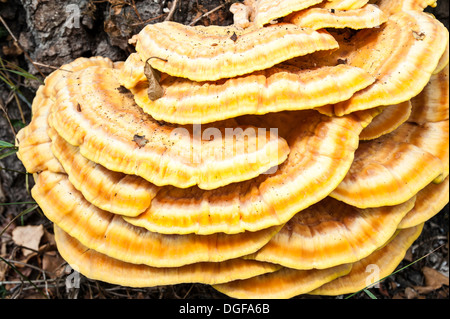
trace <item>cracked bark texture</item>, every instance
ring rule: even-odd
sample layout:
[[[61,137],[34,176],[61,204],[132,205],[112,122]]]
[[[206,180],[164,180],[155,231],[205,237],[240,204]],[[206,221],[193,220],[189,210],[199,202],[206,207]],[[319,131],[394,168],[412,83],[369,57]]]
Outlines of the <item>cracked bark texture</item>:
[[[86,57],[98,55],[108,57],[115,61],[124,60],[133,49],[128,43],[129,38],[140,31],[147,23],[163,22],[174,3],[163,0],[115,0],[103,1],[75,0],[20,0],[21,8],[18,8],[19,14],[24,16],[26,29],[20,30],[19,41],[24,50],[29,53],[33,61],[54,66],[58,66],[69,62],[78,57]],[[217,0],[179,0],[172,19],[178,22],[187,24],[200,15],[218,6],[228,2]],[[228,12],[228,6],[224,6],[222,9],[204,19],[203,24],[218,24],[231,23],[231,16]],[[45,73],[52,72],[46,68],[43,68]]]

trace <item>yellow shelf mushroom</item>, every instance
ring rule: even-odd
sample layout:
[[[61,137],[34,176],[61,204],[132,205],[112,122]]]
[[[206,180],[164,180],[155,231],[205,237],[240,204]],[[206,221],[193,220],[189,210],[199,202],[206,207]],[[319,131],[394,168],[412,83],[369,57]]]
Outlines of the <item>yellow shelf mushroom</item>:
[[[367,280],[367,266],[376,267],[378,280],[393,272],[428,220],[449,202],[449,157],[448,30],[432,16],[423,12],[426,7],[436,5],[434,0],[329,0],[247,0],[231,5],[235,23],[230,26],[188,27],[172,21],[148,25],[130,41],[137,49],[124,61],[113,62],[103,57],[79,58],[50,74],[35,95],[31,123],[17,134],[18,157],[35,180],[31,194],[54,226],[56,244],[62,257],[76,270],[90,278],[124,286],[141,287],[187,283],[206,283],[232,298],[290,298],[300,294],[329,295],[353,293],[374,282]]]
[[[55,240],[62,257],[71,265],[73,269],[83,274],[89,278],[102,281],[129,287],[148,287],[166,285],[173,285],[183,283],[192,283],[217,284],[234,280],[248,278],[277,270],[278,266],[260,262],[241,259],[234,259],[218,263],[210,262],[197,263],[178,267],[172,267],[168,268],[160,267],[152,267],[145,265],[128,263],[109,257],[94,250],[86,247],[55,225],[54,229],[55,235]]]

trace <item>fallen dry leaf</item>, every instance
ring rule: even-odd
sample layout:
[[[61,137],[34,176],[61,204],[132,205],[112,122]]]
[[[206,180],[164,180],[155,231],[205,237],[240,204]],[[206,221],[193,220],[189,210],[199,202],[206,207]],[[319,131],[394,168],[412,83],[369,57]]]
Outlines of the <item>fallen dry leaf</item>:
[[[12,237],[13,241],[16,245],[24,247],[22,250],[23,255],[26,256],[30,254],[39,249],[39,244],[43,235],[44,235],[44,229],[42,224],[37,226],[19,226],[15,228],[12,232]]]
[[[50,278],[54,278],[59,277],[64,269],[61,267],[64,263],[64,259],[55,251],[50,251],[52,252],[46,252],[43,257],[42,260],[42,267],[50,276]]]
[[[52,246],[56,246],[55,237],[54,239],[54,234],[53,234],[49,232],[45,229],[44,230],[44,234],[43,241],[47,243]]]
[[[412,288],[411,287],[407,287],[404,292],[407,299],[416,299],[418,297],[418,293]]]
[[[149,141],[146,138],[145,140],[145,136],[141,136],[137,134],[135,136],[134,134],[133,140],[139,147],[140,148],[145,146]]]
[[[425,33],[421,32],[413,31],[413,35],[415,39],[420,41],[424,40],[425,36],[426,36]]]
[[[449,285],[449,278],[438,271],[432,268],[428,267],[423,267],[422,271],[425,277],[425,285],[421,287],[414,287],[414,288],[418,293],[423,294],[427,294],[442,287],[444,285]]]
[[[229,38],[234,42],[236,42],[238,38],[235,32],[233,32],[233,35]]]
[[[409,262],[412,262],[413,261],[413,257],[412,250],[413,249],[409,248],[406,253],[404,259]]]
[[[153,69],[147,61],[145,64],[144,73],[149,83],[148,91],[147,92],[150,99],[150,100],[154,101],[160,98],[164,95],[164,91],[159,83],[161,79],[161,75],[159,71]]]

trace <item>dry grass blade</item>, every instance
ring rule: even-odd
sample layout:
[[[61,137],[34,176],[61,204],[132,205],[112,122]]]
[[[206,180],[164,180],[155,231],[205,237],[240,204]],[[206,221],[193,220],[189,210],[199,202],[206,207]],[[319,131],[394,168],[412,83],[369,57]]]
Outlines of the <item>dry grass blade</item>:
[[[45,78],[45,76],[38,66],[36,66],[30,56],[26,52],[20,44],[18,40],[15,36],[11,31],[8,25],[3,18],[3,17],[0,16],[0,20],[4,26],[15,42],[15,43],[24,53],[24,54],[26,57],[33,65],[43,78]]]
[[[445,246],[447,244],[443,244],[438,247],[427,254],[417,259],[403,267],[395,271],[389,275],[382,278],[378,280],[369,286],[350,295],[345,298],[345,299],[349,299],[354,296],[358,294],[362,291],[366,292],[367,291],[372,287],[373,287],[381,282],[387,278],[388,278],[406,269],[420,261],[426,258]]]
[[[44,298],[48,299],[50,297],[41,290],[31,279],[26,276],[19,270],[9,261],[0,256],[0,261],[4,262],[5,263],[12,269],[24,280],[31,284]]]
[[[0,233],[0,236],[2,236],[7,229],[19,218],[20,218],[29,213],[37,209],[39,205],[35,205],[23,211],[13,218],[3,229]],[[23,203],[8,203],[4,205],[8,205],[21,204]],[[29,202],[27,203],[31,203],[33,202]],[[25,201],[24,203],[26,203]],[[1,203],[0,205],[2,205]]]
[[[16,137],[16,132],[10,118],[9,117],[6,108],[4,106],[2,101],[0,99],[0,108],[4,114],[5,117],[10,127],[12,134],[13,132],[14,137]]]
[[[165,21],[170,21],[172,18],[178,5],[178,1],[180,0],[174,0],[172,3],[172,5],[168,14],[166,18],[165,17]]]
[[[207,12],[198,17],[188,24],[189,26],[193,26],[194,25],[198,22],[202,20],[202,19],[219,10],[223,8],[228,4],[228,0],[223,4],[222,4]]]

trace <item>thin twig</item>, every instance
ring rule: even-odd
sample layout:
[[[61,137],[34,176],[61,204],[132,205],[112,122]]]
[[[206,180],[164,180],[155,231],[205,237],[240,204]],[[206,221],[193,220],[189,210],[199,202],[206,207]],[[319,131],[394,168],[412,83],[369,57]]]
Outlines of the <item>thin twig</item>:
[[[23,52],[26,58],[32,63],[35,68],[40,74],[44,79],[45,77],[45,76],[40,69],[36,66],[31,58],[28,54],[23,48],[20,44],[18,40],[9,28],[9,27],[2,17],[0,15],[0,20],[6,29],[13,39],[15,43]]]
[[[37,203],[33,201],[30,201],[26,202],[18,202],[4,203],[0,203],[0,206],[18,205],[25,204],[35,204]]]
[[[148,19],[148,20],[137,23],[131,24],[131,26],[136,27],[134,26],[139,26],[145,24],[146,24],[155,20],[159,19],[168,14],[169,13],[164,13],[160,15],[159,16]]]
[[[28,267],[43,273],[47,273],[49,272],[45,270],[36,266],[23,262],[15,260],[4,258],[4,260],[12,264],[16,264]],[[22,247],[18,246],[21,248],[25,248],[27,247]]]
[[[424,243],[431,242],[437,240],[446,240],[447,238],[447,236],[441,235],[435,235],[435,236],[428,238],[424,238],[420,243],[416,244],[415,244],[410,248],[414,251]]]
[[[215,12],[221,9],[226,6],[228,2],[227,2],[223,4],[218,6],[215,8],[203,14],[199,17],[191,22],[189,25],[189,26],[193,26],[194,25],[202,19]]]
[[[178,4],[178,0],[174,0],[171,7],[168,15],[165,19],[164,21],[169,21],[171,20],[173,16],[175,11]]]
[[[73,73],[72,72],[74,71],[62,69],[58,67],[53,66],[46,64],[38,62],[34,62],[34,64],[45,67],[50,68],[56,70],[64,71],[69,72]]]
[[[8,265],[11,268],[24,280],[30,283],[33,287],[37,289],[39,293],[43,295],[44,297],[48,298],[48,296],[46,295],[26,276],[15,267],[6,259],[0,256],[0,261],[2,261]]]
[[[37,288],[45,288],[47,297],[50,299],[50,295],[48,294],[49,288],[58,288],[65,287],[65,283],[58,283],[56,284],[50,284],[52,285],[42,284],[36,285]],[[22,289],[23,291],[35,289],[34,287],[23,287]]]
[[[194,284],[192,284],[186,293],[182,298],[182,299],[186,299],[189,294],[193,288],[194,286]]]
[[[140,21],[142,22],[142,19],[136,7],[135,1],[133,0],[131,0],[132,6],[135,12],[135,13]]]
[[[0,167],[0,171],[5,171],[18,173],[23,174],[30,174],[27,172],[25,172],[11,169],[5,168],[1,166]],[[1,206],[1,202],[0,204]]]
[[[50,279],[42,280],[44,279],[38,280],[29,280],[33,283],[37,285],[40,284],[47,282],[59,281],[59,278],[52,278],[54,279]],[[9,284],[11,285],[20,284],[24,284],[24,282],[19,280],[14,280],[10,281],[0,281],[0,285],[5,285]]]
[[[3,112],[8,123],[14,136],[14,139],[16,139],[16,133],[11,121],[1,99],[0,100],[0,108]]]
[[[35,205],[23,211],[16,216],[0,231],[0,235],[3,235],[5,232],[16,219],[20,218],[25,215],[29,213],[38,208],[38,205]]]
[[[16,101],[17,106],[21,116],[22,122],[24,123],[26,122],[25,119],[23,111],[21,105],[20,101],[16,92],[18,90],[17,85],[18,84],[12,85],[13,83],[9,77],[8,72],[4,73],[2,71],[2,73],[7,80],[7,81],[11,82],[10,85],[10,87],[14,87],[15,88],[11,90],[12,96]],[[3,69],[7,69],[3,62],[3,59],[0,58],[1,66],[2,64]],[[8,100],[5,104],[6,107],[9,103]]]
[[[11,99],[15,99],[21,118],[22,122],[25,123],[26,123],[26,121],[21,105],[19,97],[13,89],[10,93],[10,97],[8,97],[8,99],[5,104],[6,104],[6,106],[13,100]]]
[[[48,280],[46,275],[47,273],[47,271],[43,269],[33,265],[19,261],[8,259],[3,259],[6,261],[12,264],[17,264],[25,266],[36,270],[41,272],[42,274],[44,279],[40,281],[44,283],[45,293],[47,296],[47,298],[51,298],[50,297],[48,293],[48,287],[47,280]],[[29,280],[30,283],[35,287],[37,287],[38,286],[34,284],[38,281],[36,280]]]

